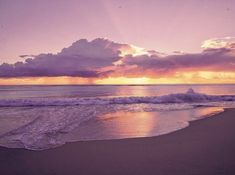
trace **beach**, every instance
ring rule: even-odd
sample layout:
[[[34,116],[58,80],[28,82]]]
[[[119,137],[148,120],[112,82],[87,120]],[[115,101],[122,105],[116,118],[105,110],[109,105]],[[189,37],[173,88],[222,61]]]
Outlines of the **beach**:
[[[235,22],[235,0],[214,1],[210,0],[184,0],[178,1],[168,0],[62,0],[38,1],[22,0],[0,0],[0,175],[235,175]]]
[[[212,117],[190,122],[190,126],[184,129],[161,136],[145,138],[138,138],[115,140],[91,141],[81,141],[72,143],[68,143],[60,147],[42,151],[33,151],[22,149],[12,149],[0,147],[0,172],[4,175],[15,175],[19,174],[30,175],[41,175],[46,174],[55,175],[70,174],[88,175],[92,174],[99,175],[126,175],[124,174],[147,175],[197,175],[201,174],[212,175],[235,175],[235,142],[234,138],[235,130],[235,109],[225,109],[225,111]]]

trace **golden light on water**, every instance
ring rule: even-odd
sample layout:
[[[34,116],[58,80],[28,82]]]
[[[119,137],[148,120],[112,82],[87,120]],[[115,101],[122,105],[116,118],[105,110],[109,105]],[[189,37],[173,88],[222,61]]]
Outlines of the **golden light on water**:
[[[115,112],[117,113],[112,113],[101,116],[97,119],[101,122],[106,123],[103,125],[107,131],[105,132],[114,133],[117,135],[122,138],[129,137],[142,137],[151,135],[151,130],[158,125],[158,113],[142,112],[135,113],[127,112]],[[134,125],[130,125],[130,123],[134,123]]]
[[[107,133],[111,134],[115,138],[143,137],[156,135],[160,135],[168,133],[179,129],[188,126],[188,122],[194,120],[211,116],[213,114],[219,113],[223,111],[223,109],[219,107],[211,107],[209,108],[205,108],[186,110],[169,111],[159,112],[126,112],[122,111],[114,112],[97,117],[98,123],[101,123],[102,129]]]

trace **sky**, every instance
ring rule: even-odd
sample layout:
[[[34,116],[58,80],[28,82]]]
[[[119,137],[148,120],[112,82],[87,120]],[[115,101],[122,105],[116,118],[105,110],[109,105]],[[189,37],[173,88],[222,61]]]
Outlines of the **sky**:
[[[112,0],[10,0],[0,0],[0,84],[46,84],[50,83],[59,84],[89,83],[102,84],[124,84],[132,82],[141,83],[209,83],[235,83],[234,62],[235,11],[235,0]],[[198,64],[198,62],[206,60],[206,64]]]

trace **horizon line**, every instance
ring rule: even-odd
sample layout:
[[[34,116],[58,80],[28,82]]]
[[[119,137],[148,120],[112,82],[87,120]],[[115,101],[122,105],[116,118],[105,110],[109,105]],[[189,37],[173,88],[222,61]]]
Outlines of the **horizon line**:
[[[162,86],[167,85],[235,85],[235,83],[179,83],[171,84],[173,83],[166,84],[168,83],[164,83],[156,84],[158,83],[153,83],[151,84],[3,84],[1,85],[0,83],[0,86],[149,86],[164,85]]]

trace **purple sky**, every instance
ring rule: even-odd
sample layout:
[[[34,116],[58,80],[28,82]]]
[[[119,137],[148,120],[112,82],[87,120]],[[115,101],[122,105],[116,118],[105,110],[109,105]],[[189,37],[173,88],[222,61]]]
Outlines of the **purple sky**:
[[[82,38],[86,38],[90,40],[99,37],[105,37],[111,40],[123,43],[133,44],[145,48],[165,52],[170,52],[179,50],[189,52],[197,52],[201,51],[200,45],[204,40],[212,38],[220,38],[228,36],[235,36],[235,27],[234,23],[235,15],[235,0],[137,0],[42,0],[0,0],[0,64],[4,62],[11,63],[24,60],[19,55],[29,54],[52,53],[59,52],[62,48],[67,47],[73,42]]]

